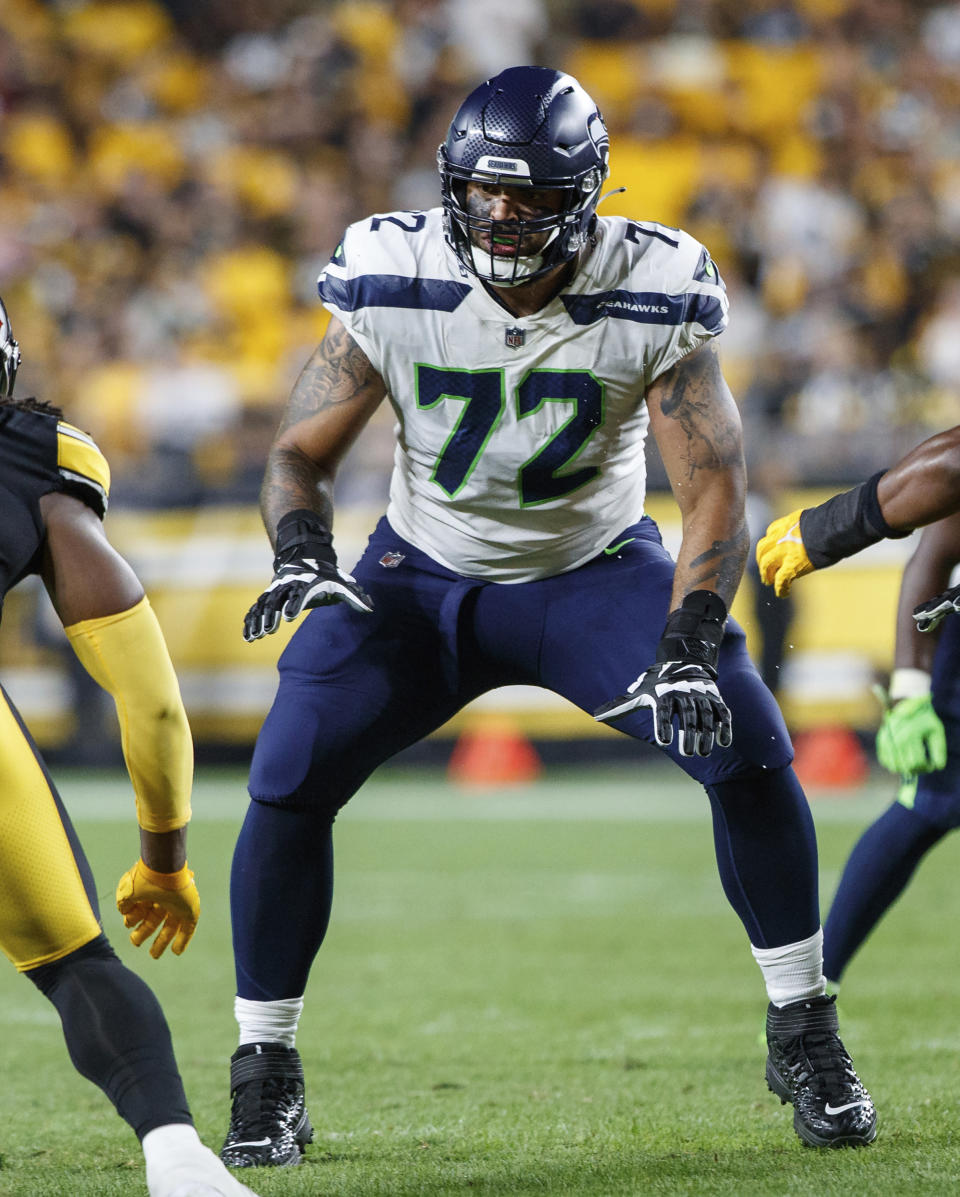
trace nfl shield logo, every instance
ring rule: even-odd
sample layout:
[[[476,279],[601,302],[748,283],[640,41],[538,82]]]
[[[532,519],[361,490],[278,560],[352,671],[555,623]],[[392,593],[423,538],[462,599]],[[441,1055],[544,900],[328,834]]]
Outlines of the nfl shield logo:
[[[405,559],[405,554],[395,551],[391,551],[384,554],[379,560],[379,564],[386,568],[396,568]]]
[[[525,330],[515,326],[516,327],[506,329],[504,334],[506,346],[513,349],[518,349],[524,346],[525,340]]]

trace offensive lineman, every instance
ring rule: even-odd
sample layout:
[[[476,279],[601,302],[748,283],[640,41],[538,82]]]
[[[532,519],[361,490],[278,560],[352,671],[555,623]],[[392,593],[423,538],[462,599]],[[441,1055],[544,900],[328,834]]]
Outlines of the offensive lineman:
[[[27,574],[40,574],[75,652],[90,675],[114,697],[120,719],[124,756],[136,796],[142,858],[120,879],[116,901],[137,946],[158,932],[149,951],[158,958],[169,944],[177,956],[185,950],[199,918],[199,896],[186,860],[186,826],[191,814],[192,742],[175,675],[158,622],[133,570],[108,542],[102,526],[109,490],[109,465],[89,436],[63,421],[54,406],[11,394],[21,355],[0,300],[0,489],[4,516],[0,530],[0,599]],[[149,1197],[251,1197],[251,1190],[237,1182],[196,1135],[163,1013],[151,990],[118,960],[103,932],[92,874],[70,821],[30,735],[6,693],[0,687],[0,948],[57,1008],[71,1060],[79,1072],[102,1089],[142,1142]]]
[[[268,460],[260,504],[275,554],[273,580],[248,613],[243,634],[251,641],[314,607],[279,660],[280,686],[252,757],[249,809],[235,850],[231,887],[240,1043],[231,1063],[232,1116],[221,1157],[232,1166],[294,1165],[312,1135],[295,1037],[309,970],[326,932],[332,897],[332,825],[335,815],[379,763],[433,731],[478,694],[508,683],[543,685],[637,738],[652,740],[705,788],[713,810],[717,857],[724,891],[746,930],[769,992],[767,1084],[794,1109],[795,1130],[810,1145],[867,1144],[876,1134],[876,1112],[838,1036],[836,1009],[824,992],[815,835],[808,805],[790,766],[793,751],[779,711],[746,654],[743,631],[726,617],[748,554],[740,420],[710,342],[727,324],[725,289],[706,250],[685,233],[656,224],[594,215],[607,170],[608,138],[597,107],[572,76],[540,67],[515,67],[478,87],[461,106],[440,149],[441,209],[375,215],[350,227],[318,284],[332,317],[326,336],[298,379]],[[352,577],[339,569],[331,542],[333,478],[346,450],[384,397],[394,408],[399,429],[389,505]],[[674,564],[644,506],[644,439],[653,432],[683,517],[683,541]]]

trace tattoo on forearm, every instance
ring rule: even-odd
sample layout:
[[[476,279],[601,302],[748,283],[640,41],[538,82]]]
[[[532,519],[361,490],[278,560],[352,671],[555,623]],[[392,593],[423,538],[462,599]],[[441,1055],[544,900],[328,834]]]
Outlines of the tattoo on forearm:
[[[709,548],[689,562],[690,589],[699,589],[708,586],[719,594],[729,605],[735,594],[742,576],[750,546],[749,535],[745,523],[741,523],[732,536],[724,540],[715,540]]]
[[[696,471],[720,469],[741,465],[743,458],[739,421],[730,418],[722,403],[717,403],[717,396],[728,393],[715,352],[708,346],[708,350],[680,363],[665,382],[660,406],[663,414],[679,423],[686,436],[687,446],[685,454],[687,479],[692,479]]]
[[[314,462],[299,451],[274,447],[269,454],[265,476],[260,495],[260,502],[262,517],[272,543],[275,543],[276,526],[280,518],[288,511],[304,508],[315,511],[331,527],[333,519],[333,507],[324,478]]]
[[[280,428],[281,432],[328,407],[355,399],[375,383],[376,376],[367,357],[342,325],[331,327],[297,380],[290,397]]]
[[[277,521],[288,511],[303,508],[315,511],[328,525],[332,524],[332,483],[340,448],[353,436],[350,422],[366,418],[383,396],[383,382],[362,350],[344,326],[333,319],[324,338],[301,373],[291,393],[273,446],[270,451],[260,495],[261,512],[270,538],[274,540]],[[334,429],[325,442],[315,428],[298,442],[298,433],[285,434],[298,425],[319,418],[316,424]],[[315,455],[296,446],[301,442],[307,446],[324,445]],[[347,404],[340,413],[330,411]]]

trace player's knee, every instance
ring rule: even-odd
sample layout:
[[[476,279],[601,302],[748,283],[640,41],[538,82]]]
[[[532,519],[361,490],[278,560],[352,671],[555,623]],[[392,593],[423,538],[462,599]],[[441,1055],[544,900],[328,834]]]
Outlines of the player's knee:
[[[295,822],[301,826],[309,826],[313,832],[333,824],[338,813],[349,797],[337,798],[320,789],[297,791],[287,795],[266,797],[255,794],[251,790],[251,807],[248,821],[252,815],[257,827],[269,826],[274,830],[279,823],[287,824]]]
[[[797,809],[807,812],[808,805],[802,788],[791,765],[787,764],[772,768],[749,768],[737,775],[707,786],[708,794],[726,809],[743,806],[752,809],[775,810]]]
[[[101,960],[121,964],[105,935],[101,933],[86,944],[59,959],[26,971],[25,974],[45,996],[50,997],[65,978],[74,973],[79,965],[90,960]]]
[[[270,769],[268,761],[255,759],[251,768],[248,791],[252,801],[265,808],[293,811],[309,814],[322,821],[331,821],[359,786],[352,778],[344,776],[342,770],[331,761],[328,768],[317,764],[305,772],[293,772],[284,767]]]

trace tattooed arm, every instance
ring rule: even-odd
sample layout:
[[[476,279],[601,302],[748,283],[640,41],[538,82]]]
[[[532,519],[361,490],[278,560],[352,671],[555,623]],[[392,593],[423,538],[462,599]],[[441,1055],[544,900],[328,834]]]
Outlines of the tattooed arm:
[[[329,529],[333,519],[332,493],[335,474],[341,460],[385,396],[386,385],[342,323],[332,316],[326,335],[303,370],[292,391],[278,433],[270,450],[261,495],[261,512],[272,544],[276,544],[276,526],[283,514],[295,510],[312,510]]]
[[[296,382],[270,452],[261,493],[261,511],[274,551],[274,577],[248,611],[244,621],[243,637],[250,643],[276,631],[282,618],[290,622],[310,608],[343,602],[363,614],[373,610],[372,602],[353,578],[339,567],[332,543],[333,483],[340,461],[385,395],[385,384],[341,322],[332,317],[326,335]]]
[[[676,720],[681,756],[709,755],[715,744],[726,748],[732,741],[732,718],[718,688],[719,654],[727,612],[743,571],[749,544],[744,515],[745,476],[739,416],[712,347],[707,344],[690,354],[654,382],[647,393],[651,427],[682,515],[683,530],[669,613],[654,661],[622,694],[599,707],[593,714],[601,721],[616,720],[646,707],[652,711],[654,737],[660,746],[672,745]]]
[[[728,608],[736,592],[750,547],[744,512],[746,479],[739,412],[721,372],[713,345],[704,344],[654,381],[647,394],[652,431],[681,513],[683,530],[670,609],[679,607],[685,595],[693,591],[709,590],[719,594]]]

